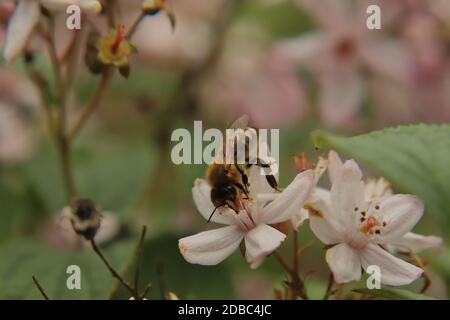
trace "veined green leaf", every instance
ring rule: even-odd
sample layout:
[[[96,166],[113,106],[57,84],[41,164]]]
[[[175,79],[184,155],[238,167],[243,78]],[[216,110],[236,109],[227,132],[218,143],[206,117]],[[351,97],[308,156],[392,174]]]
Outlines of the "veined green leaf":
[[[98,256],[91,250],[84,250],[79,253],[62,253],[31,240],[16,240],[0,247],[0,299],[43,299],[32,280],[32,276],[35,275],[50,299],[107,299],[116,282],[109,271],[103,264]],[[113,266],[119,271],[124,270],[127,258],[132,254],[132,247],[130,242],[122,242],[105,250],[105,255]],[[81,289],[68,290],[66,281],[71,274],[66,273],[67,268],[72,265],[79,266],[81,271]]]
[[[393,184],[397,191],[417,195],[425,202],[426,210],[437,217],[440,224],[447,235],[450,225],[450,125],[428,125],[420,124],[386,129],[353,137],[345,137],[328,133],[321,131],[317,131],[312,134],[313,140],[317,147],[325,147],[334,149],[356,160],[387,179]]]
[[[394,300],[436,300],[435,298],[421,294],[415,293],[407,290],[394,288],[375,289],[361,288],[353,290],[355,292],[367,295],[378,298]]]

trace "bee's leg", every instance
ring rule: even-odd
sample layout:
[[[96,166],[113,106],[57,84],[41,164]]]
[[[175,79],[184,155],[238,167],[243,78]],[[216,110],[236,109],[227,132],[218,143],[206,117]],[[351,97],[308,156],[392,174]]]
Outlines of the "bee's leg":
[[[248,176],[244,171],[239,165],[236,165],[236,167],[239,172],[241,176],[244,187],[246,192],[249,193],[248,186],[250,185],[249,182]]]
[[[281,192],[282,191],[280,187],[279,188],[278,183],[274,175],[266,175],[266,179],[270,186],[277,191]],[[270,165],[259,158],[257,158],[256,165],[263,168],[270,168]]]
[[[234,185],[238,188],[244,193],[245,197],[242,199],[249,200],[249,196],[248,192],[244,186],[242,184],[238,183],[235,182]]]

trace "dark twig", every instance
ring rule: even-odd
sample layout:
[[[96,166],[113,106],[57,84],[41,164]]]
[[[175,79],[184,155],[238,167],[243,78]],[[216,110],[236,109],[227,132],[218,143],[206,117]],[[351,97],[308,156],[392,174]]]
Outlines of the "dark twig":
[[[119,280],[119,281],[132,295],[135,299],[139,299],[139,295],[137,293],[135,288],[132,288],[130,284],[124,279],[122,277],[111,265],[107,259],[106,259],[101,251],[96,244],[94,239],[91,239],[90,242],[92,246],[93,249],[103,262],[110,271],[115,278]]]
[[[134,281],[134,287],[137,293],[139,291],[138,286],[139,288],[139,282],[141,266],[143,254],[143,250],[144,244],[147,228],[146,226],[143,226],[141,235],[136,251],[136,261]]]
[[[330,273],[329,280],[328,278],[328,283],[325,294],[324,295],[323,300],[328,300],[331,295],[333,294],[333,290],[332,290],[334,282],[334,278],[333,273]]]
[[[293,233],[293,269],[294,269],[293,271],[298,274],[299,270],[299,257],[298,238],[298,232],[294,230]]]
[[[276,251],[275,252],[274,250],[273,255],[286,272],[290,274],[291,278],[291,281],[289,285],[291,289],[294,289],[296,295],[300,297],[305,300],[309,300],[309,298],[306,293],[304,289],[305,289],[304,283],[297,272],[287,264],[287,263],[280,254]]]
[[[32,279],[34,283],[45,300],[50,300],[48,296],[45,292],[43,288],[35,276],[33,274]]]
[[[431,284],[431,279],[430,279],[428,271],[424,262],[419,256],[412,251],[410,251],[409,254],[410,258],[414,261],[415,261],[418,266],[423,269],[422,277],[424,280],[424,285],[421,290],[420,293],[424,293],[427,291]]]
[[[153,284],[149,283],[144,290],[140,297],[140,300],[143,300],[145,298],[149,291],[152,286],[152,285]]]
[[[166,300],[166,290],[164,278],[164,267],[163,262],[159,260],[156,265],[157,275],[160,292],[162,299]]]

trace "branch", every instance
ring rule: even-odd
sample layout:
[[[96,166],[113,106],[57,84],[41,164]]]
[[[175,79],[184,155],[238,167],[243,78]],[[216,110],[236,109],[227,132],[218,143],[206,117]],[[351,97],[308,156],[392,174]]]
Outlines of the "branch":
[[[96,244],[94,239],[91,239],[90,242],[92,246],[93,249],[103,262],[105,265],[116,279],[118,279],[121,284],[130,292],[135,299],[139,299],[139,295],[137,293],[135,288],[132,288],[130,284],[125,280],[122,277],[111,265],[107,259],[106,259],[101,251]]]
[[[40,284],[36,277],[33,274],[32,279],[33,281],[39,291],[45,300],[50,300],[48,296],[45,292],[43,288]]]
[[[145,225],[143,227],[140,239],[137,247],[136,254],[136,264],[135,269],[134,286],[136,291],[138,291],[141,266],[142,259],[143,255],[143,250],[145,237],[147,229]]]
[[[105,92],[109,85],[113,75],[113,70],[110,66],[106,66],[104,70],[99,81],[96,92],[92,99],[89,103],[82,111],[79,117],[67,135],[67,139],[71,142],[85,124],[89,118],[98,106]]]

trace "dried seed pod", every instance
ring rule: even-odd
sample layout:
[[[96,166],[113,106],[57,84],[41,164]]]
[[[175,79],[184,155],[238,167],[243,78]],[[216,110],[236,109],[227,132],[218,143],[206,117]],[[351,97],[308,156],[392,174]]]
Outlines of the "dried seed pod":
[[[93,201],[89,199],[84,199],[76,198],[71,200],[69,207],[70,209],[70,220],[75,232],[83,237],[88,240],[93,239],[97,232],[100,227],[102,217],[100,211],[96,207]]]

